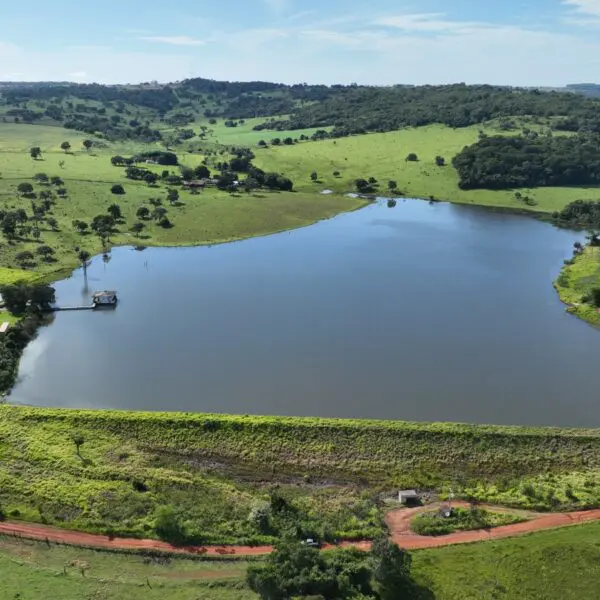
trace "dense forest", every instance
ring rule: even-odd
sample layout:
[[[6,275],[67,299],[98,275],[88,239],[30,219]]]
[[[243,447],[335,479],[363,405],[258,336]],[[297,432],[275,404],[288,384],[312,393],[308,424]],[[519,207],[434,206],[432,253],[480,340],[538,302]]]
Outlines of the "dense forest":
[[[510,118],[523,116],[540,120],[558,130],[600,132],[600,99],[590,98],[582,94],[488,86],[469,86],[465,85],[372,87],[362,86],[287,85],[267,82],[226,82],[196,78],[170,84],[145,84],[134,86],[105,86],[97,84],[6,84],[0,87],[0,111],[4,119],[30,123],[52,122],[90,134],[100,134],[109,139],[134,139],[144,141],[156,141],[162,138],[156,121],[182,127],[200,118],[244,119],[262,117],[266,120],[255,129],[279,130],[332,127],[334,137],[370,132],[395,130],[403,127],[442,123],[452,127],[464,127],[499,118],[510,129]]]
[[[578,200],[568,204],[561,212],[556,212],[553,216],[554,220],[558,223],[565,226],[587,228],[596,230],[600,228],[600,201]]]
[[[541,136],[531,134],[527,136],[483,136],[476,144],[464,148],[453,160],[453,166],[457,169],[460,179],[459,186],[463,189],[505,189],[525,187],[554,186],[600,185],[600,134],[581,134],[574,136]]]
[[[525,116],[544,118],[557,117],[555,127],[562,130],[577,131],[581,130],[600,131],[600,101],[572,93],[548,92],[487,86],[460,85],[377,88],[352,87],[343,89],[318,104],[305,105],[292,114],[289,119],[268,121],[257,129],[299,129],[311,127],[334,126],[352,133],[363,133],[367,131],[388,131],[407,126],[419,126],[435,123],[442,123],[452,127],[464,127],[481,123],[491,119]]]

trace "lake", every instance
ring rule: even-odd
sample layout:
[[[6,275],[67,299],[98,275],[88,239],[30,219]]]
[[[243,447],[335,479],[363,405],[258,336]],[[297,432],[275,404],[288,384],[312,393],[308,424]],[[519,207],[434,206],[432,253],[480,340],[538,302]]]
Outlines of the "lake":
[[[584,236],[530,218],[456,205],[407,200],[390,210],[384,202],[299,230],[230,244],[190,248],[113,249],[109,263],[96,256],[85,277],[81,268],[56,285],[58,305],[88,304],[93,290],[118,289],[120,301],[116,310],[59,313],[26,350],[10,401],[44,406],[350,417],[513,424],[545,424],[569,426],[600,426],[599,382],[600,332],[566,313],[552,286],[564,259],[571,255],[573,242]]]

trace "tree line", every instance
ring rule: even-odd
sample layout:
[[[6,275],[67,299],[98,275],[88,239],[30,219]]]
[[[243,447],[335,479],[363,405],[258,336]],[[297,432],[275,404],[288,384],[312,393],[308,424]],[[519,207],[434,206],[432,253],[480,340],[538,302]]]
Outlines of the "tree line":
[[[464,127],[495,119],[522,116],[544,119],[552,118],[552,126],[558,130],[600,132],[600,100],[575,93],[553,92],[483,85],[407,86],[380,87],[358,86],[287,85],[264,82],[233,82],[192,79],[164,85],[104,86],[98,84],[16,85],[4,87],[0,103],[6,106],[10,118],[33,122],[43,118],[53,119],[67,127],[90,133],[100,132],[109,139],[127,138],[148,141],[160,141],[160,132],[151,126],[152,118],[181,126],[193,121],[200,112],[207,118],[222,117],[228,120],[289,115],[266,121],[256,128],[280,130],[333,127],[332,136],[337,137],[375,131],[389,131],[404,127],[441,123],[454,127]]]
[[[261,129],[289,130],[333,126],[337,136],[394,130],[409,126],[415,127],[436,123],[441,123],[451,127],[466,127],[494,119],[515,116],[542,117],[562,117],[556,124],[557,128],[572,131],[583,129],[600,131],[600,101],[577,94],[508,88],[485,85],[475,86],[459,84],[441,86],[397,86],[389,88],[363,87],[352,87],[342,88],[318,104],[305,105],[295,111],[289,119],[268,121],[256,128]]]
[[[55,289],[46,285],[28,285],[23,283],[1,286],[0,291],[5,306],[11,313],[22,316],[21,320],[10,327],[0,338],[0,392],[7,392],[14,384],[17,374],[20,357],[27,344],[35,337],[37,330],[43,319],[43,315],[55,300]]]
[[[459,186],[463,189],[505,189],[526,187],[555,186],[596,185],[600,182],[600,134],[581,134],[573,136],[541,136],[533,134],[526,136],[482,136],[478,142],[463,149],[453,160],[453,165],[459,173]]]

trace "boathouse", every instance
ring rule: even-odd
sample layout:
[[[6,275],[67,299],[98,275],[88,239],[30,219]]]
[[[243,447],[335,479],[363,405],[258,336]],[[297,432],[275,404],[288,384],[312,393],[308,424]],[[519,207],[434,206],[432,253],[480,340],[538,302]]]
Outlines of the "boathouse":
[[[92,297],[93,305],[96,306],[109,306],[117,304],[117,291],[103,291],[95,292]]]

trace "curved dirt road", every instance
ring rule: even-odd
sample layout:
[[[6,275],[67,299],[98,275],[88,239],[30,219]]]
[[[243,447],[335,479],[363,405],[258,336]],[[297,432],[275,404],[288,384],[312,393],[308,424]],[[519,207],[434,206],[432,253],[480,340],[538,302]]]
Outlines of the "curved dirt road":
[[[543,530],[600,520],[600,509],[565,513],[528,513],[529,521],[487,530],[465,531],[442,536],[423,536],[413,533],[410,528],[410,522],[415,515],[421,512],[434,509],[436,505],[432,505],[413,509],[398,509],[388,513],[385,520],[389,530],[391,540],[405,550],[436,547],[516,536]],[[44,525],[12,522],[0,522],[0,534],[76,546],[118,550],[152,550],[172,553],[211,556],[257,556],[269,554],[273,550],[273,546],[174,546],[166,542],[147,539],[117,538],[62,529]],[[368,551],[371,546],[369,541],[340,543],[340,547],[353,547]],[[500,511],[508,509],[490,506],[488,508]],[[466,506],[466,504],[454,502],[452,506]],[[329,549],[334,546],[326,545],[323,549]]]
[[[415,549],[439,547],[450,545],[511,537],[548,529],[558,528],[585,522],[600,520],[600,509],[562,513],[538,513],[523,511],[511,511],[503,507],[487,506],[481,507],[500,512],[513,512],[524,515],[530,520],[523,522],[484,530],[462,531],[440,536],[426,536],[415,534],[410,528],[411,521],[417,514],[434,509],[441,505],[432,505],[413,509],[404,509],[392,511],[386,515],[386,523],[390,533],[390,537],[396,544],[405,549]],[[468,503],[453,502],[452,507],[468,507]]]

